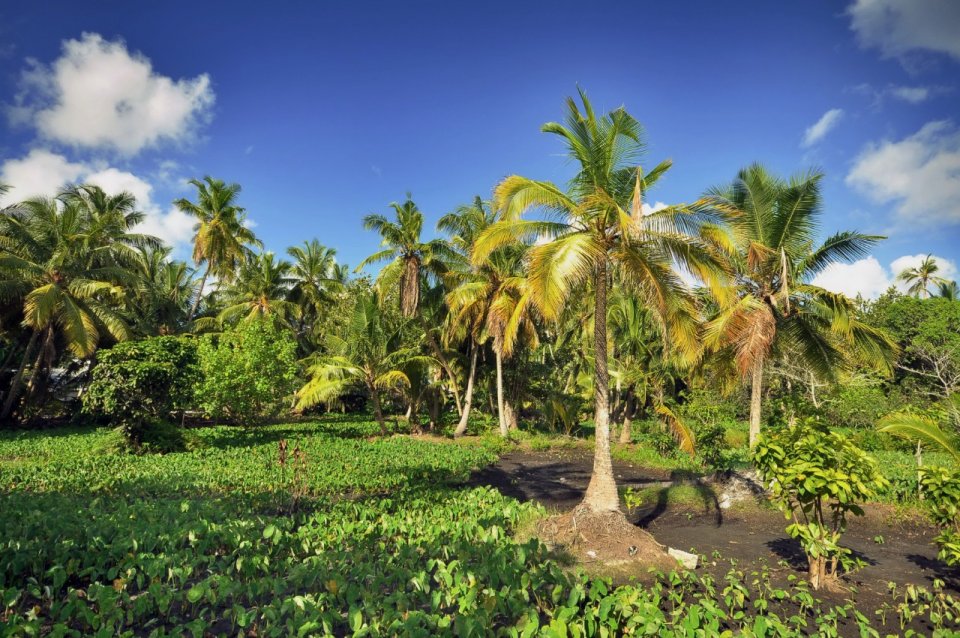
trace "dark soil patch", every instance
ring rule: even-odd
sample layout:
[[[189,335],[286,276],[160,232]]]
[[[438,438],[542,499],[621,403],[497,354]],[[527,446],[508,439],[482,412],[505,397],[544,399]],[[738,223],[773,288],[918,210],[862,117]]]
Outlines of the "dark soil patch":
[[[614,460],[614,471],[620,487],[660,488],[656,502],[646,503],[628,514],[629,521],[671,547],[706,556],[706,562],[696,571],[720,578],[733,566],[746,573],[768,567],[774,582],[785,586],[788,576],[806,577],[806,560],[798,543],[784,532],[787,523],[782,515],[761,501],[746,501],[727,509],[718,507],[722,484],[692,474],[645,468]],[[842,540],[866,565],[857,572],[843,576],[844,593],[817,592],[825,602],[839,604],[851,599],[871,618],[873,610],[896,602],[889,594],[888,583],[897,583],[900,589],[909,584],[932,588],[934,579],[942,579],[949,594],[960,595],[960,569],[948,567],[936,559],[935,528],[921,518],[901,516],[893,507],[876,504],[865,506],[865,517],[853,517]],[[588,451],[572,450],[509,453],[496,464],[474,473],[470,483],[495,487],[505,494],[523,501],[537,501],[552,511],[567,512],[580,502],[592,471],[592,457]],[[685,484],[695,487],[699,502],[676,505],[667,502],[668,488]]]

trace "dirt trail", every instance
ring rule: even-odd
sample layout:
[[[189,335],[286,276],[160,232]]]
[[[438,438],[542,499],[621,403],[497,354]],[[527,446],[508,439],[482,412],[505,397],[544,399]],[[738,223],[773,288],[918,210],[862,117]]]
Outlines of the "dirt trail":
[[[707,555],[706,569],[722,574],[734,559],[741,570],[748,571],[765,563],[781,576],[805,571],[805,559],[798,543],[784,533],[786,522],[780,513],[761,504],[750,503],[726,509],[719,508],[717,484],[702,482],[689,473],[647,469],[615,460],[614,469],[620,486],[661,487],[657,502],[645,503],[630,514],[632,521],[650,531],[659,541],[672,547]],[[935,578],[944,580],[948,588],[960,594],[960,570],[948,568],[936,560],[935,529],[921,520],[903,520],[891,506],[867,506],[865,517],[852,519],[842,541],[867,563],[864,568],[848,577],[846,582],[858,588],[857,599],[888,600],[887,582],[930,586]],[[502,457],[498,463],[475,473],[471,483],[496,487],[504,494],[524,501],[535,500],[551,510],[561,511],[573,508],[581,499],[592,471],[592,458],[587,451],[575,450],[511,453]],[[696,504],[669,505],[666,501],[667,487],[684,482],[694,486],[702,500]],[[710,558],[716,550],[723,558],[712,566]],[[778,566],[781,560],[788,561],[789,567]]]

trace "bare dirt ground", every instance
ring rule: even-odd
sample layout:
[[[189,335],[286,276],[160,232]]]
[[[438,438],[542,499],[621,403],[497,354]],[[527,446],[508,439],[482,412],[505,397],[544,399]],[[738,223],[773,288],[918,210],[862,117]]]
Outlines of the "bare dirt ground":
[[[662,544],[708,557],[698,571],[722,577],[733,563],[746,573],[767,565],[775,582],[786,583],[788,574],[805,575],[806,561],[799,545],[784,532],[787,523],[782,515],[760,499],[749,498],[725,510],[718,505],[723,485],[688,473],[645,468],[614,460],[616,478],[621,487],[654,488],[658,497],[628,513],[631,522],[650,532]],[[861,570],[843,577],[843,585],[851,590],[843,593],[822,593],[821,598],[839,603],[852,598],[860,609],[877,609],[886,602],[892,602],[887,583],[912,584],[931,588],[935,578],[944,581],[947,592],[960,596],[960,570],[946,566],[937,560],[933,538],[937,531],[921,517],[906,515],[892,507],[878,504],[865,507],[865,517],[853,517],[841,541],[866,563]],[[496,486],[503,494],[525,501],[537,501],[552,511],[563,512],[576,506],[581,499],[592,470],[592,456],[582,449],[538,452],[517,452],[504,455],[498,463],[474,473],[472,484]],[[668,487],[681,484],[691,485],[698,496],[695,502],[668,503]]]

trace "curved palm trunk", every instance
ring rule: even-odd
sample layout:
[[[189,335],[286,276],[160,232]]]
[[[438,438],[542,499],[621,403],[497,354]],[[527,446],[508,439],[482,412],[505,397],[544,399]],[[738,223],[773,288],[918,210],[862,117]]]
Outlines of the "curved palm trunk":
[[[0,413],[0,419],[5,421],[11,414],[23,384],[23,380],[28,363],[30,360],[30,355],[39,337],[39,331],[34,331],[25,349],[22,360],[17,372],[13,378],[3,405],[2,413]]]
[[[462,416],[463,410],[456,376],[449,364],[434,336],[423,317],[419,314],[418,318],[421,326],[427,339],[428,344],[433,352],[435,357],[450,380],[451,389],[458,415]]]
[[[375,384],[367,382],[367,387],[370,394],[373,405],[375,418],[380,428],[382,437],[387,435],[387,430],[382,410],[379,393],[375,385]]]
[[[595,359],[595,443],[593,472],[582,505],[595,512],[618,511],[620,507],[619,496],[613,472],[610,448],[609,409],[609,378],[607,358],[606,320],[607,308],[607,265],[604,258],[598,265],[595,276],[595,311],[594,315]]]
[[[454,432],[454,437],[458,437],[462,436],[466,433],[471,410],[476,369],[477,359],[477,346],[471,338],[471,361],[469,374],[466,387],[463,408],[459,422]]]
[[[498,410],[500,433],[505,438],[509,436],[509,431],[505,413],[505,405],[503,389],[502,356],[499,351],[495,351],[496,358],[496,362],[497,380],[496,378]]]
[[[210,265],[208,260],[207,268],[201,280],[196,299],[192,305],[189,313],[187,317],[187,322],[189,323],[195,315],[199,307],[203,294],[204,287],[210,272]]]
[[[752,372],[752,379],[749,428],[749,445],[751,449],[755,446],[760,433],[761,419],[761,412],[763,369],[763,360],[761,359],[754,364]]]

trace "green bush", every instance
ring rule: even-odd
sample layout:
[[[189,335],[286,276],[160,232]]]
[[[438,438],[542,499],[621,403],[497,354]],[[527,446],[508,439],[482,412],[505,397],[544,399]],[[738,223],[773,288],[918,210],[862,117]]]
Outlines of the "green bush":
[[[845,527],[847,514],[862,515],[863,511],[858,504],[873,498],[887,487],[887,481],[880,472],[877,462],[843,435],[829,430],[826,426],[812,419],[804,419],[771,435],[761,436],[754,451],[754,462],[763,480],[770,485],[773,501],[792,523],[785,528],[788,534],[799,540],[808,559],[810,582],[816,590],[838,575],[838,567],[848,571],[858,565],[850,550],[838,544]]]
[[[277,416],[289,407],[291,396],[297,385],[296,341],[288,332],[268,321],[248,321],[232,330],[216,335],[207,335],[200,341],[198,352],[202,378],[196,392],[197,403],[207,414],[216,419],[226,419],[235,421]]]
[[[949,565],[960,565],[960,470],[951,470],[941,467],[927,467],[920,470],[920,482],[931,517],[940,528],[941,532],[935,540],[940,548],[938,557]]]
[[[84,413],[106,419],[120,428],[128,441],[138,448],[144,440],[148,430],[169,419],[174,412],[188,409],[192,400],[193,388],[199,373],[196,342],[185,337],[159,336],[136,341],[123,342],[99,354],[99,361],[92,371],[92,381],[82,400]]]
[[[901,407],[901,403],[888,397],[877,384],[852,383],[839,385],[825,398],[821,412],[827,422],[859,429],[873,429],[877,421],[886,414]]]

